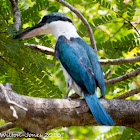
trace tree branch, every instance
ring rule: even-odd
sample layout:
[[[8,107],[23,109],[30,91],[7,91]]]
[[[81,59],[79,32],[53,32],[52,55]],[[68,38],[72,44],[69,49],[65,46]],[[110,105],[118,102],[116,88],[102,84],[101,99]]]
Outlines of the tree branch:
[[[89,24],[85,18],[80,12],[81,11],[79,11],[74,7],[67,2],[63,0],[56,0],[59,2],[70,9],[72,11],[79,17],[84,24],[87,29],[90,39],[91,45],[97,53],[97,49],[95,41],[93,34],[92,28],[91,28]]]
[[[52,49],[48,47],[34,44],[24,43],[24,45],[25,45],[29,47],[31,48],[29,49],[35,50],[41,52],[45,54],[54,56],[54,49]]]
[[[140,91],[140,87],[139,87],[135,89],[134,89],[123,94],[116,97],[113,98],[115,99],[124,99],[128,97],[132,96],[139,93]]]
[[[14,26],[16,29],[18,31],[21,24],[21,19],[20,10],[18,6],[18,0],[10,0],[11,4],[11,6],[14,16]]]
[[[22,109],[26,111],[28,110],[24,107],[10,100],[9,96],[8,95],[9,90],[11,90],[11,84],[6,84],[4,87],[1,83],[0,86],[1,91],[4,95],[7,102],[10,106],[12,105],[17,106],[17,107]]]
[[[122,64],[131,63],[140,62],[140,56],[135,56],[137,57],[126,58],[112,59],[101,59],[99,60],[101,65],[118,65]]]
[[[105,85],[109,85],[123,81],[125,81],[125,80],[138,75],[140,72],[140,68],[137,68],[137,69],[129,73],[116,78],[108,80],[105,81]]]
[[[26,96],[15,93],[11,90],[8,93],[9,98],[18,104],[27,108],[28,109],[27,111],[23,113],[23,110],[17,107],[15,107],[17,113],[19,117],[15,120],[9,107],[9,104],[5,98],[0,88],[0,118],[1,118],[7,121],[14,122],[15,126],[19,126],[20,127],[24,130],[26,130],[32,133],[39,134],[43,134],[48,130],[55,128],[59,126],[69,127],[70,126],[83,126],[88,125],[86,126],[98,125],[94,118],[90,112],[85,100],[77,99],[72,100],[70,101],[67,99],[49,99],[33,97]],[[100,99],[100,101],[103,106],[112,118],[114,121],[116,126],[126,126],[134,128],[138,130],[140,130],[140,101],[138,100],[119,100],[111,99],[113,100],[104,99]]]
[[[102,24],[111,23],[121,23],[128,24],[128,22],[124,21],[107,21]],[[136,25],[140,24],[140,22],[130,22],[133,24],[138,24]]]
[[[122,29],[125,24],[124,24],[111,36],[110,36],[108,40],[106,41],[108,41],[112,38]]]
[[[99,61],[101,65],[118,65],[122,64],[131,63],[140,62],[140,56],[135,56],[137,57],[126,58],[112,59],[100,59]],[[24,43],[24,45],[28,46],[30,49],[35,50],[39,52],[41,52],[47,55],[51,55],[54,56],[54,49],[52,49],[48,47],[34,44]]]
[[[111,70],[110,70],[104,75],[104,79],[108,79],[106,78],[111,74]]]

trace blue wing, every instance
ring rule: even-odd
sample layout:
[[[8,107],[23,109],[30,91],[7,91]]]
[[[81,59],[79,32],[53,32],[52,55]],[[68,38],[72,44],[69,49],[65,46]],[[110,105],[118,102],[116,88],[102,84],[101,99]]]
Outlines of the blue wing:
[[[87,103],[93,115],[98,123],[104,125],[114,125],[114,123],[113,121],[104,109],[100,103],[100,102],[96,95],[96,83],[97,79],[100,80],[100,78],[98,78],[98,74],[96,70],[95,69],[99,70],[99,72],[102,72],[99,64],[93,64],[95,63],[99,60],[98,59],[95,53],[93,53],[95,57],[96,58],[93,58],[94,63],[92,62],[91,61],[92,56],[91,58],[92,52],[87,52],[91,50],[89,49],[86,50],[80,42],[75,41],[66,39],[64,36],[60,36],[57,42],[55,50],[55,55],[57,59],[60,59],[61,63],[68,73],[69,73],[72,78],[82,90],[84,92],[84,96]],[[97,78],[96,80],[95,75],[95,73]]]
[[[94,74],[95,79],[97,87],[98,85],[101,91],[102,96],[104,97],[105,95],[105,89],[104,78],[102,70],[100,64],[98,60],[98,58],[95,52],[92,47],[89,46],[85,41],[80,38],[71,38],[71,41],[75,43],[79,42],[77,43],[82,46],[87,53],[88,54],[88,58],[89,58],[92,69],[92,71]]]
[[[96,88],[96,84],[94,76],[94,73],[92,72],[92,68],[86,52],[79,44],[74,43],[71,41],[67,40],[64,36],[60,36],[57,42],[56,47],[55,53],[56,57],[60,59],[61,63],[63,66],[74,80],[81,88],[84,92],[88,94],[92,94],[94,93]]]

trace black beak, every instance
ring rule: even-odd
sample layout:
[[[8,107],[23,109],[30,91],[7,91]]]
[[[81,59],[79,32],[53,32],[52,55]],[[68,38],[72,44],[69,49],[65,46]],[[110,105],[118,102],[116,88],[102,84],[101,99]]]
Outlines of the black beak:
[[[13,37],[13,39],[22,39],[29,38],[35,36],[40,35],[40,30],[39,29],[45,24],[43,23],[39,23],[34,26],[20,33]]]

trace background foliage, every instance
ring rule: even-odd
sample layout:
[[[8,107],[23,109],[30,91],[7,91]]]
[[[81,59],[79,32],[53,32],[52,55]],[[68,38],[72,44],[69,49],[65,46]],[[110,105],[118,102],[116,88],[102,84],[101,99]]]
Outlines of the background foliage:
[[[12,83],[14,91],[21,94],[38,97],[51,98],[62,98],[66,92],[66,85],[62,70],[59,62],[55,60],[52,56],[47,56],[44,54],[33,51],[24,45],[25,42],[46,46],[51,48],[55,48],[55,40],[53,36],[49,35],[44,35],[23,40],[14,40],[10,39],[17,33],[13,25],[13,14],[11,10],[10,1],[8,0],[0,0],[0,83]],[[123,58],[127,57],[140,56],[140,32],[139,34],[140,28],[140,18],[140,0],[76,0],[69,0],[67,1],[81,11],[92,27],[97,45],[99,58],[108,59]],[[76,15],[72,13],[69,9],[61,5],[54,0],[19,0],[19,7],[21,11],[22,24],[20,27],[20,32],[26,28],[35,25],[40,19],[44,15],[49,13],[58,11],[64,13],[72,19],[81,37],[90,45],[88,34],[83,24]],[[86,126],[82,127],[59,128],[49,131],[51,133],[57,132],[61,134],[61,137],[52,137],[48,139],[71,139],[90,140],[97,139],[95,140],[103,139],[107,140],[130,139],[140,139],[140,134],[136,130],[124,127],[89,127]],[[120,94],[140,86],[140,76],[135,77],[113,85],[106,86],[106,97],[110,99]],[[135,69],[140,66],[140,63],[133,63],[135,64],[111,65],[107,65],[102,67],[104,73],[111,69],[112,73],[106,78],[109,79],[114,78],[127,73]],[[135,95],[127,99],[140,99],[139,95]],[[6,123],[1,119],[0,125]]]

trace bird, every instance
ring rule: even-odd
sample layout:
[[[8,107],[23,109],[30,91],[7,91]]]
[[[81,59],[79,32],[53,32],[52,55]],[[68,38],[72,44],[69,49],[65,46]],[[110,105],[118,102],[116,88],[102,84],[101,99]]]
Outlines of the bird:
[[[114,125],[114,122],[107,112],[105,110],[101,104],[100,101],[97,96],[97,87],[99,87],[101,92],[102,97],[105,97],[105,89],[104,78],[102,70],[96,53],[94,49],[90,46],[81,38],[77,32],[77,30],[72,21],[69,17],[61,13],[57,12],[53,13],[51,13],[44,16],[43,17],[36,25],[20,33],[13,37],[13,39],[24,39],[29,38],[35,36],[46,34],[50,34],[54,35],[56,39],[55,52],[55,58],[60,61],[63,71],[67,85],[67,90],[66,94],[63,98],[68,98],[68,95],[71,89],[73,88],[77,94],[78,94],[84,98],[89,108],[95,119],[99,125],[107,125],[111,126]]]

